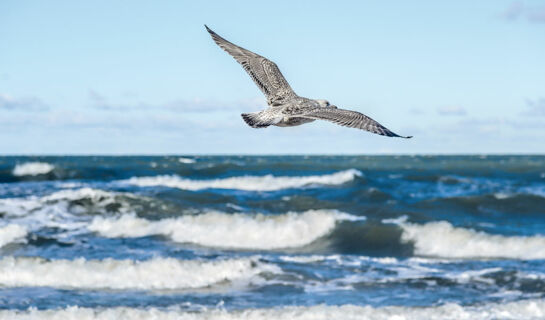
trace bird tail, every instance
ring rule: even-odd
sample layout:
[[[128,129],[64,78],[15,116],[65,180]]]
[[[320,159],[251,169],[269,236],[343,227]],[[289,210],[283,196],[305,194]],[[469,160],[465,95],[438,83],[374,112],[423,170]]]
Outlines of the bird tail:
[[[259,112],[256,112],[252,113],[242,113],[241,115],[244,121],[250,126],[254,128],[263,128],[267,127],[271,124],[270,123],[264,122],[260,118],[260,114]]]

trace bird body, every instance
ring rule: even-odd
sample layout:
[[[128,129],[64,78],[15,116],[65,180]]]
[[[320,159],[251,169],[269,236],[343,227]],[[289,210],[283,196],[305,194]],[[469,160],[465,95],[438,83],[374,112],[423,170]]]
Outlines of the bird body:
[[[298,96],[292,89],[275,63],[255,53],[238,46],[224,39],[205,25],[206,29],[210,34],[217,45],[234,57],[236,61],[240,63],[245,70],[267,98],[268,108],[259,112],[245,113],[241,115],[244,121],[253,128],[264,128],[269,126],[288,127],[300,125],[318,120],[326,120],[344,126],[361,129],[385,136],[394,137],[411,138],[411,136],[404,137],[396,134],[369,117],[359,112],[337,108],[326,100],[320,99],[311,99]]]

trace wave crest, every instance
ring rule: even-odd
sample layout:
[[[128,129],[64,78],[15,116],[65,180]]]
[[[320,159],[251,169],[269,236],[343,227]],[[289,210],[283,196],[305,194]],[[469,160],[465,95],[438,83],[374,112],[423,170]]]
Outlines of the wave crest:
[[[185,216],[152,221],[128,214],[115,218],[95,217],[88,229],[107,237],[139,237],[153,235],[162,235],[170,237],[173,241],[184,243],[192,243],[204,246],[243,249],[263,249],[267,250],[303,246],[311,243],[317,239],[330,233],[334,228],[337,221],[348,219],[353,216],[330,210],[311,210],[303,213],[290,213],[278,215],[268,215],[228,214],[216,212],[211,212],[193,216]]]
[[[193,158],[189,158],[181,157],[179,159],[178,157],[178,162],[185,164],[192,164],[196,162],[197,161]]]
[[[49,163],[39,162],[27,162],[25,163],[16,165],[12,172],[13,176],[29,176],[27,175],[33,176],[50,173],[55,167]]]
[[[26,236],[27,232],[26,228],[17,224],[8,224],[8,225],[1,227],[0,228],[0,248],[9,243],[14,242],[20,240]]]
[[[134,177],[127,180],[122,180],[122,182],[142,187],[161,186],[193,191],[205,189],[233,189],[249,191],[274,191],[283,189],[298,188],[314,185],[339,185],[350,181],[363,174],[355,169],[350,169],[330,174],[307,176],[275,176],[271,175],[259,176],[243,176],[206,180],[196,180],[184,178],[176,175],[166,175],[150,177]]]
[[[320,305],[310,306],[291,306],[278,308],[234,310],[230,311],[223,309],[210,309],[199,312],[189,312],[178,309],[162,310],[154,308],[145,309],[124,307],[90,309],[75,306],[57,310],[44,310],[30,309],[26,311],[5,310],[0,312],[0,318],[10,319],[14,318],[29,319],[79,319],[98,320],[121,319],[143,319],[172,320],[176,319],[193,320],[205,319],[212,320],[231,320],[240,319],[252,320],[283,319],[299,320],[310,319],[323,320],[327,319],[332,320],[340,319],[344,320],[367,319],[371,320],[398,319],[441,319],[448,320],[471,319],[478,320],[501,319],[541,319],[545,313],[545,299],[532,299],[520,301],[503,303],[490,303],[473,306],[464,306],[453,303],[428,307],[393,306],[379,307],[347,305],[337,306]]]
[[[522,259],[545,259],[545,236],[512,236],[494,235],[469,229],[455,227],[451,224],[445,221],[431,222],[422,225],[409,223],[401,223],[400,225],[403,231],[401,238],[402,242],[413,242],[415,253],[419,255],[452,258],[499,258]]]
[[[82,258],[74,260],[46,260],[41,258],[7,257],[0,260],[0,285],[9,287],[32,286],[47,286],[65,288],[74,288],[97,289],[105,288],[114,289],[139,289],[143,290],[174,289],[192,289],[205,287],[226,281],[235,282],[247,282],[262,273],[281,273],[281,269],[274,265],[263,263],[255,258],[230,259],[210,261],[194,260],[179,260],[171,258],[156,258],[144,261],[104,259],[106,260],[86,260]]]
[[[12,198],[0,199],[0,212],[10,216],[23,216],[32,213],[36,215],[36,211],[45,210],[64,212],[74,211],[77,213],[83,212],[83,207],[91,207],[100,211],[109,211],[104,209],[115,207],[119,211],[128,211],[128,204],[120,201],[120,197],[136,198],[130,194],[113,192],[90,188],[85,188],[61,190],[45,196],[39,197],[33,196],[22,198]],[[62,205],[62,209],[57,207]]]

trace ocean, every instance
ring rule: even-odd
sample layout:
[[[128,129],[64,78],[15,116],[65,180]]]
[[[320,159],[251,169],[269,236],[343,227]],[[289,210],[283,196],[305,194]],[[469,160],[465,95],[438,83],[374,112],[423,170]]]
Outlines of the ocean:
[[[125,156],[0,157],[0,319],[545,319],[545,156],[481,156]]]

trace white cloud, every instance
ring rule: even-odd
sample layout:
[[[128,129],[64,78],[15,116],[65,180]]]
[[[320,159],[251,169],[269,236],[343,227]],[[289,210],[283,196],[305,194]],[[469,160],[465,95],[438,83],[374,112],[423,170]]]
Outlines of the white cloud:
[[[19,111],[34,111],[47,110],[48,106],[42,101],[39,98],[30,96],[26,97],[14,97],[10,95],[6,94],[0,94],[0,109]]]
[[[462,107],[458,106],[445,106],[437,109],[438,114],[445,116],[463,116],[467,114],[466,110]]]

